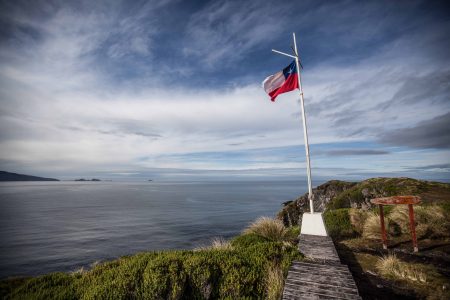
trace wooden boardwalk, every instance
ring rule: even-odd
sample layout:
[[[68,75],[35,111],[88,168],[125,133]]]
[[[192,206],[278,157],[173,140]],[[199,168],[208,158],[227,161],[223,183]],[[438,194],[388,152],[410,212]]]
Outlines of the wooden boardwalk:
[[[361,299],[352,276],[347,266],[341,264],[333,243],[330,237],[324,236],[307,235],[301,234],[299,242],[299,251],[305,255],[306,261],[294,261],[289,270],[283,293],[283,299],[289,300],[294,299]]]

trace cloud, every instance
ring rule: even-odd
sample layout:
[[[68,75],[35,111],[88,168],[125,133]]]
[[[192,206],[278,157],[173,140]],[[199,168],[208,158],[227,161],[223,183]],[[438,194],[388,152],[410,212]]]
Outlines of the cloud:
[[[421,166],[410,167],[406,167],[406,169],[410,170],[425,171],[430,171],[437,172],[435,171],[446,172],[450,172],[450,164],[448,163],[444,163],[446,164],[437,164]]]
[[[367,155],[383,155],[391,153],[389,151],[381,150],[361,149],[343,149],[341,150],[335,150],[327,151],[326,154],[330,156],[342,156]]]
[[[259,87],[260,81],[273,70],[279,70],[287,61],[270,53],[270,48],[288,49],[291,31],[298,32],[304,62],[303,79],[311,145],[328,144],[335,145],[317,157],[318,168],[331,164],[337,169],[352,162],[354,169],[400,168],[397,155],[405,149],[353,149],[348,143],[382,141],[387,144],[417,148],[432,147],[441,149],[438,155],[412,152],[410,165],[438,164],[445,156],[441,150],[449,149],[443,127],[449,125],[439,116],[448,111],[449,71],[446,67],[446,24],[434,13],[416,15],[417,3],[410,5],[369,3],[341,2],[318,4],[313,2],[291,3],[226,1],[203,3],[168,1],[153,1],[145,3],[110,2],[50,3],[44,1],[33,5],[23,2],[5,3],[0,13],[3,29],[0,33],[0,166],[41,170],[95,170],[125,173],[152,168],[240,169],[277,168],[298,168],[303,166],[303,140],[297,93],[284,94],[273,104]],[[419,124],[428,130],[412,137],[422,142],[405,138],[404,131]],[[380,165],[373,166],[364,155],[376,155]],[[296,147],[295,152],[282,147]],[[298,10],[305,13],[298,19]]]
[[[428,120],[423,121],[412,127],[403,128],[381,134],[379,138],[381,142],[390,145],[394,145],[407,146],[417,148],[427,148],[450,149],[450,112]]]
[[[247,1],[244,6],[240,1],[213,1],[202,9],[192,15],[186,29],[187,33],[184,42],[183,53],[187,56],[193,56],[198,59],[207,67],[217,69],[225,63],[231,63],[242,59],[245,54],[264,43],[278,36],[283,30],[286,20],[280,17],[288,8],[286,4],[280,3],[274,4],[270,2],[252,1]]]
[[[448,97],[450,94],[450,69],[443,72],[439,71],[419,77],[414,77],[405,78],[403,85],[383,106],[384,110],[388,109],[395,104],[405,105],[409,105],[424,101],[431,105],[438,103],[445,104],[448,102]]]

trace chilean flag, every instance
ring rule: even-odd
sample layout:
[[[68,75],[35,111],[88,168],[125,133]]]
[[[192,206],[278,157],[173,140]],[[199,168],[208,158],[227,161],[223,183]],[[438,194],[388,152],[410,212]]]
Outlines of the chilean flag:
[[[276,97],[281,94],[291,91],[299,87],[298,80],[298,75],[295,60],[292,63],[279,72],[266,78],[262,84],[267,94],[271,97],[271,101],[275,101]]]

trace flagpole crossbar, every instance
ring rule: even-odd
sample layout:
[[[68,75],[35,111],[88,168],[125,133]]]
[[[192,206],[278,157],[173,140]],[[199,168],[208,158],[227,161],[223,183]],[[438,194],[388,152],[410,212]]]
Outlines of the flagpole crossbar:
[[[311,172],[310,159],[308,138],[307,129],[306,117],[304,105],[304,96],[302,87],[301,78],[300,67],[303,68],[299,60],[298,51],[296,40],[295,33],[293,33],[293,48],[294,55],[289,54],[284,52],[272,49],[273,52],[286,56],[290,57],[295,59],[297,69],[299,89],[300,98],[301,106],[303,127],[304,133],[305,147],[307,168],[308,188],[308,196],[310,207],[310,211],[312,215],[314,212],[313,198],[312,187]]]
[[[283,55],[296,59],[297,59],[297,56],[289,54],[273,49],[272,50],[273,52]]]

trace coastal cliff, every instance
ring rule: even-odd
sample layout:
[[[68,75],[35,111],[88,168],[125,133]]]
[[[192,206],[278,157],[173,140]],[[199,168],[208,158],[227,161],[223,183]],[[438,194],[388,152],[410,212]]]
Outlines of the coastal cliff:
[[[450,184],[405,178],[373,178],[358,182],[349,182],[336,180],[332,180],[320,185],[313,189],[315,211],[324,211],[328,209],[349,208],[357,208],[368,209],[372,207],[370,200],[374,198],[391,196],[396,195],[416,195],[421,197],[424,203],[442,202],[446,199],[450,199]],[[285,202],[281,211],[277,214],[277,218],[283,221],[286,226],[294,226],[300,224],[302,213],[309,210],[308,193],[292,201]]]

